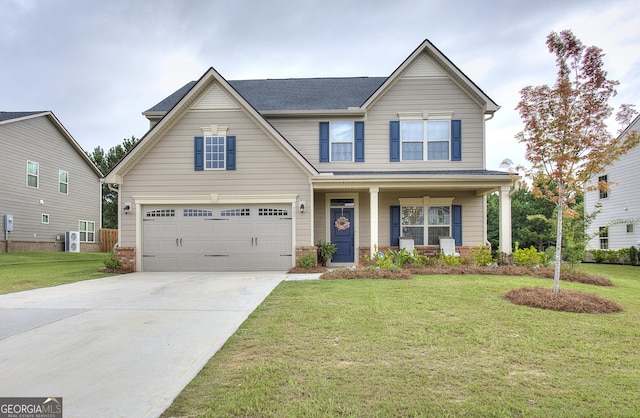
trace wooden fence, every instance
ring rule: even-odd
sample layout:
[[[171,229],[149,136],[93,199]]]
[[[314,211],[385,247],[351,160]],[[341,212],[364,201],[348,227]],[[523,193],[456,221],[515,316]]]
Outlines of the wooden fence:
[[[100,236],[101,248],[102,252],[111,252],[118,239],[118,229],[100,229]]]

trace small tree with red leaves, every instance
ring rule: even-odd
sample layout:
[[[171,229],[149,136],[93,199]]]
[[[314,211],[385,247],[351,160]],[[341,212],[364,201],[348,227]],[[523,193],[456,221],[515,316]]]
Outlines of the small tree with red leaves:
[[[557,227],[554,282],[554,292],[558,292],[562,254],[562,215],[573,216],[567,205],[573,201],[575,197],[583,192],[590,179],[637,145],[640,140],[636,131],[620,136],[613,136],[608,132],[606,122],[614,112],[608,101],[616,94],[617,81],[607,79],[607,73],[603,68],[603,51],[595,46],[585,47],[569,29],[559,33],[551,32],[547,37],[546,43],[550,52],[556,55],[557,76],[555,85],[529,86],[521,90],[521,99],[516,108],[519,112],[525,129],[516,135],[517,140],[526,146],[526,158],[531,165],[526,174],[532,181],[535,196],[553,201],[557,207]],[[617,114],[616,120],[624,126],[628,125],[635,113],[632,105],[622,105]],[[601,182],[594,187],[606,191],[610,184]]]

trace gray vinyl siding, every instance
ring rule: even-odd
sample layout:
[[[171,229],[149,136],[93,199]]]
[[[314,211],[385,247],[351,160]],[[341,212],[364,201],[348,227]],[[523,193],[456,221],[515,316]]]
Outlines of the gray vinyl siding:
[[[270,122],[313,164],[321,171],[420,170],[460,169],[461,170],[484,169],[484,152],[483,141],[484,115],[481,107],[450,79],[446,77],[436,78],[406,78],[398,80],[368,111],[366,117],[342,117],[297,119],[271,118]],[[453,112],[452,118],[462,120],[462,161],[410,161],[395,163],[389,162],[389,121],[398,120],[398,112],[421,112],[436,111]],[[345,120],[356,121],[365,120],[365,163],[341,162],[319,163],[319,121],[343,121]]]
[[[133,196],[185,196],[218,194],[223,195],[263,195],[298,194],[298,201],[311,202],[309,180],[305,173],[282,148],[278,145],[241,110],[223,111],[189,111],[157,141],[148,153],[126,174],[121,198],[123,202],[134,202]],[[194,160],[193,137],[202,136],[202,127],[220,125],[228,127],[227,135],[236,136],[236,170],[214,170],[194,171]],[[297,216],[296,231],[296,245],[311,245],[309,211]],[[135,246],[135,216],[122,216],[122,246]]]
[[[0,168],[0,182],[2,189],[0,196],[0,218],[3,223],[5,214],[13,214],[15,229],[8,239],[18,241],[49,241],[64,240],[65,231],[78,230],[78,220],[95,221],[96,242],[99,241],[100,215],[100,180],[95,172],[46,116],[41,116],[0,125],[0,146],[3,150]],[[26,185],[27,160],[39,163],[39,188],[33,188]],[[69,174],[68,195],[58,193],[58,178],[59,170],[67,171]],[[41,217],[43,213],[49,214],[49,224],[41,224]]]

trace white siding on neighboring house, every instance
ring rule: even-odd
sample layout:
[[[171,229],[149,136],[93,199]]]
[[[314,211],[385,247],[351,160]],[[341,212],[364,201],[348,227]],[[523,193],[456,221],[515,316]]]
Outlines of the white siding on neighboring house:
[[[632,246],[640,247],[640,182],[640,147],[636,147],[602,173],[598,174],[592,181],[597,182],[598,177],[606,175],[609,182],[613,182],[605,198],[601,198],[599,191],[586,191],[585,196],[585,209],[589,214],[596,210],[597,205],[601,205],[600,211],[588,229],[588,233],[591,238],[588,245],[589,249],[599,249],[601,245],[598,233],[600,227],[608,227],[608,249],[615,249],[628,248]],[[628,131],[640,130],[640,118],[636,118]]]

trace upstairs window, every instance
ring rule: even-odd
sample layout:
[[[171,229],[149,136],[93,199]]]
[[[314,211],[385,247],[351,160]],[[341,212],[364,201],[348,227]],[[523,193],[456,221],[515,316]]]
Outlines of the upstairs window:
[[[331,161],[353,161],[354,130],[354,126],[352,122],[330,122],[330,137],[331,157]]]
[[[604,199],[608,197],[608,191],[599,189],[599,197],[600,199]],[[608,175],[605,175],[598,177],[598,182],[599,184],[608,182]]]
[[[69,176],[68,172],[61,170],[59,172],[59,182],[58,180],[59,188],[59,193],[64,194],[68,194],[68,180]]]
[[[450,121],[442,120],[430,120],[426,121],[400,121],[400,137],[402,145],[402,161],[415,160],[449,160],[450,141],[451,137],[450,132]]]
[[[28,161],[27,164],[27,187],[39,188],[39,163]]]
[[[205,144],[205,170],[220,169],[225,169],[225,137],[219,136],[208,136],[204,138]]]

